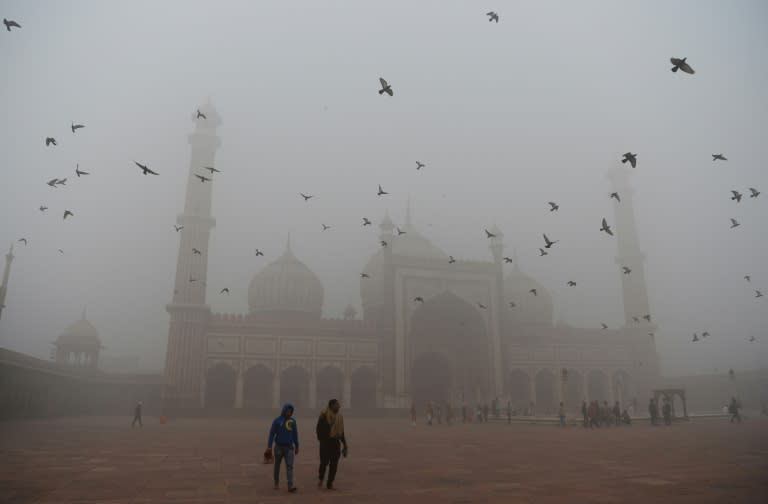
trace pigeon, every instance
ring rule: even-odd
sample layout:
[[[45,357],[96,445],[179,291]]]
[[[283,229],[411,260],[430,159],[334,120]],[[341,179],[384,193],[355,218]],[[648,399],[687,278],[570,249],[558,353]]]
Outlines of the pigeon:
[[[57,144],[55,138],[51,137],[46,137],[45,143],[46,147],[50,146],[51,144],[55,146],[57,146]]]
[[[713,162],[718,160],[727,161],[727,158],[721,153],[719,154],[712,154]]]
[[[48,208],[49,207],[41,205],[39,208],[39,209],[41,212],[45,212]]]
[[[602,221],[602,226],[599,231],[603,231],[606,232],[609,236],[614,236],[610,226],[607,223],[607,222],[605,218],[603,218]]]
[[[424,303],[424,299],[420,296],[418,296],[414,298],[414,302]]]
[[[749,189],[750,193],[751,191],[750,198],[755,198],[761,194],[757,189],[750,187]]]
[[[693,342],[695,342],[699,341],[698,335],[695,332],[692,339]]]
[[[542,248],[539,248],[540,253],[540,257],[542,257],[548,255],[548,252]]]
[[[626,266],[622,266],[623,273],[626,275],[632,274],[631,273],[632,269]]]
[[[230,292],[229,288],[224,287],[220,292],[220,294],[226,293],[228,296],[230,293]]]
[[[71,129],[73,134],[77,131],[75,130],[81,129],[85,127],[83,124],[76,124],[72,122],[71,125]]]
[[[632,167],[632,168],[636,168],[637,159],[636,161],[637,154],[636,153],[634,154],[630,152],[626,152],[623,156],[622,161],[621,159],[622,164],[629,162]]]
[[[489,22],[493,22],[494,20],[497,24],[499,20],[499,17],[497,13],[493,11],[491,11],[485,14],[488,16],[489,16]]]
[[[16,241],[20,242],[23,242],[25,246],[28,244],[28,240],[25,238],[20,238],[20,239]]]
[[[610,194],[610,198],[616,199],[617,202],[619,202],[621,201],[618,192],[614,192]]]
[[[543,234],[543,236],[545,243],[545,248],[548,249],[552,247],[555,243],[559,242],[559,240],[552,241],[547,238],[546,234]]]
[[[644,314],[642,318],[646,320],[647,322],[651,322],[651,318],[650,314],[646,314],[645,316]]]
[[[710,333],[708,331],[704,331],[702,334],[703,339],[704,338],[710,336]]]
[[[58,182],[58,179],[56,178],[53,179],[47,182],[47,186],[48,185],[55,188]]]
[[[9,31],[10,32],[12,27],[21,28],[21,24],[20,26],[16,21],[10,20],[3,18],[3,22],[6,27],[7,31]]]
[[[381,96],[382,95],[386,92],[389,96],[393,96],[393,91],[391,85],[389,85],[385,79],[380,77],[379,80],[382,87],[378,92]]]
[[[608,327],[605,323],[601,323],[602,329],[604,330],[608,329]]]
[[[399,236],[407,233],[405,232],[407,231],[402,231],[399,227],[396,228],[397,232],[398,237]]]
[[[204,169],[209,170],[209,171],[212,175],[214,172],[219,173],[221,173],[222,172],[214,167],[208,166],[205,167],[203,167]]]
[[[757,339],[753,336],[751,336],[748,341],[751,342],[755,342],[756,340]]]
[[[655,337],[655,333],[651,332],[649,332],[648,334],[653,340]]]
[[[491,238],[495,238],[496,236],[496,235],[490,232],[486,229],[483,231],[485,231],[486,237],[490,239]]]
[[[751,276],[749,275],[745,275],[744,278],[747,282],[751,282]]]
[[[740,226],[740,224],[736,219],[732,218],[730,218],[731,224],[730,228],[732,229],[736,227]]]
[[[67,178],[63,178],[65,179],[60,179],[56,181],[56,184],[59,185],[66,185]]]
[[[57,249],[59,253],[63,254],[64,253],[63,249],[59,249],[61,248]]]
[[[371,225],[371,221],[368,218],[364,217],[363,218],[363,226],[367,226]]]
[[[731,200],[735,200],[737,203],[742,201],[741,200],[743,195],[737,191],[733,190],[731,191],[733,195],[731,198]]]
[[[145,175],[151,174],[154,175],[158,175],[158,173],[153,171],[146,166],[134,161],[134,162],[142,171],[144,176]]]
[[[79,164],[77,164],[76,167],[76,172],[75,172],[78,178],[82,175],[89,175],[90,173],[88,172],[79,170]]]
[[[480,303],[477,303],[477,306],[481,309],[485,309],[487,308],[484,304]]]
[[[547,203],[550,205],[550,212],[553,212],[559,210],[559,205],[555,202],[550,201],[550,202]]]
[[[72,216],[74,215],[71,211],[67,210],[65,210],[63,216],[64,221],[68,216]]]
[[[640,323],[640,319],[638,317],[634,316],[632,318],[635,323]]]
[[[534,294],[532,295],[537,296],[537,289],[533,288],[528,291],[528,292]]]
[[[378,190],[377,195],[380,196],[390,194],[387,192],[383,191],[383,190],[381,186],[382,185],[378,185]]]
[[[453,256],[449,256],[449,264],[452,264],[456,262],[455,258]]]
[[[262,251],[261,252],[259,248],[255,249],[255,257],[264,256],[263,252]]]
[[[194,255],[201,255],[201,251],[199,249],[195,248],[192,249]]]
[[[196,119],[200,119],[201,118],[205,120],[207,120],[207,116],[204,114],[198,109],[197,110],[196,115]]]
[[[177,233],[178,232],[184,228],[184,226],[183,225],[179,226],[180,225],[174,225],[174,229],[175,229]]]
[[[330,229],[331,226],[329,225],[327,225],[323,223],[322,225],[321,223],[323,231],[325,231],[329,229]]]
[[[681,70],[686,73],[690,74],[694,74],[696,72],[687,64],[686,59],[688,58],[675,58],[673,57],[669,59],[673,65],[671,71],[674,72]]]
[[[763,293],[759,290],[754,291],[756,292],[756,293],[755,297],[758,298],[763,297]]]
[[[575,281],[569,280],[567,283],[568,286],[573,287],[577,285],[577,283]]]
[[[425,165],[425,164],[418,161],[416,161],[417,167],[416,166],[417,171],[426,166]]]
[[[314,197],[313,195],[308,195],[303,193],[299,193],[304,200],[305,202]]]
[[[511,308],[515,308],[517,306],[515,302],[510,301],[509,304],[509,305]]]
[[[505,256],[504,258],[503,256],[503,261],[506,263],[512,263],[513,261],[513,259]]]
[[[365,273],[362,273],[360,274],[361,278],[370,278],[370,276],[369,275]]]
[[[208,181],[212,181],[212,179],[208,177],[203,176],[198,174],[194,174],[194,176],[198,178],[201,182],[202,183],[204,183]]]
[[[380,244],[383,247],[387,247],[387,245],[388,245],[386,241],[382,240],[381,239]]]
[[[190,283],[195,282],[197,282],[197,279],[192,278],[190,274],[188,281],[189,280]]]

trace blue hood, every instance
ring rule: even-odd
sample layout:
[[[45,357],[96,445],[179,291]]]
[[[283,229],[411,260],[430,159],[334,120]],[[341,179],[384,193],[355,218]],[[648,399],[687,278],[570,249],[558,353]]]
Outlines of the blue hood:
[[[288,409],[292,409],[295,411],[293,404],[289,403],[285,403],[282,408],[281,412],[281,416],[284,416]]]

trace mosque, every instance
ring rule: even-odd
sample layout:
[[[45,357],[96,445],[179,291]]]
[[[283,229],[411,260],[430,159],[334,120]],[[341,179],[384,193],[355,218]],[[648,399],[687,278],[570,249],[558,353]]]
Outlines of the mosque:
[[[622,194],[622,204],[614,204],[617,242],[617,273],[621,276],[625,326],[614,329],[575,328],[553,324],[553,301],[546,289],[515,266],[506,277],[503,271],[504,235],[495,229],[487,261],[452,259],[415,228],[408,211],[401,236],[388,216],[379,223],[380,239],[388,243],[371,257],[363,270],[370,278],[360,278],[361,319],[350,305],[341,319],[322,318],[324,286],[288,241],[284,253],[253,276],[248,292],[249,313],[213,313],[205,301],[209,236],[216,223],[211,213],[213,182],[201,184],[194,176],[203,166],[214,166],[220,139],[216,131],[222,120],[211,103],[199,107],[208,120],[197,120],[189,141],[191,152],[184,210],[177,220],[181,230],[173,299],[166,307],[170,316],[163,398],[166,408],[224,410],[274,408],[285,400],[312,409],[334,396],[351,410],[421,407],[428,401],[450,401],[454,406],[499,400],[521,410],[533,405],[537,413],[554,412],[560,400],[576,410],[583,399],[618,400],[624,405],[647,399],[659,379],[659,360],[653,339],[654,323],[641,317],[650,314],[627,171],[618,170],[608,174],[614,189]],[[620,265],[632,268],[632,275],[622,275]]]

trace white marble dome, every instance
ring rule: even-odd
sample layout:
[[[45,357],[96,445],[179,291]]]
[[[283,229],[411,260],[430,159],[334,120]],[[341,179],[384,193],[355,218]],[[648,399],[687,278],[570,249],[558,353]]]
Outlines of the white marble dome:
[[[57,338],[56,343],[58,346],[87,347],[101,347],[101,343],[98,331],[85,317],[85,311],[83,311],[81,318],[68,326]]]

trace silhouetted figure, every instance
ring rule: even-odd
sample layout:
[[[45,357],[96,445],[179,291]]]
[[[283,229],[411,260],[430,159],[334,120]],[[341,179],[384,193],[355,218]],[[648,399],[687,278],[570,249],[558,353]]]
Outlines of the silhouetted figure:
[[[627,409],[624,409],[621,418],[622,423],[629,425],[631,424],[631,419]]]
[[[564,404],[564,402],[560,401],[559,406],[558,414],[560,421],[560,426],[564,428],[566,425],[566,412]]]
[[[274,489],[279,489],[279,484],[280,466],[283,459],[285,459],[286,465],[286,474],[288,485],[288,491],[293,493],[297,490],[293,481],[293,468],[294,456],[299,454],[299,440],[296,420],[292,418],[294,412],[294,408],[292,404],[286,403],[283,407],[280,415],[273,420],[269,433],[267,453],[271,453],[273,444],[275,445],[274,450],[274,470],[273,474],[274,484]]]
[[[434,414],[433,407],[431,401],[429,401],[427,407],[427,425],[431,426],[433,423],[433,418]]]
[[[615,401],[612,412],[613,416],[613,419],[616,425],[619,426],[621,421],[621,411],[619,403],[619,401]]]
[[[508,424],[512,424],[511,423],[512,410],[511,401],[508,401],[506,408],[507,417],[508,421]]]
[[[321,411],[318,420],[316,428],[316,432],[320,447],[320,462],[318,478],[318,487],[322,486],[325,476],[326,467],[329,469],[326,488],[330,490],[334,489],[333,484],[337,471],[339,458],[343,455],[346,458],[348,450],[344,432],[344,423],[343,416],[339,413],[340,407],[339,400],[332,399],[328,402],[328,406]]]
[[[741,422],[741,417],[739,411],[741,406],[738,400],[733,396],[730,403],[728,408],[730,416],[730,424],[735,420],[739,423]]]
[[[658,416],[658,409],[655,401],[652,397],[649,401],[648,409],[650,420],[651,425],[656,425]]]
[[[487,403],[485,403],[483,407],[483,413],[482,411],[483,417],[483,422],[486,423],[488,422],[488,418],[489,408]]]
[[[606,427],[608,427],[612,424],[611,413],[611,409],[606,399],[604,402],[601,408],[601,423],[605,424]]]
[[[416,411],[415,404],[412,403],[410,410],[410,415],[411,423],[414,427],[416,424]]]
[[[136,405],[134,411],[134,417],[131,425],[133,429],[135,425],[137,421],[139,425],[139,427],[143,427],[142,420],[142,403],[140,400]]]
[[[442,406],[439,402],[437,405],[436,414],[437,422],[438,424],[442,424]]]
[[[581,406],[581,412],[583,419],[583,427],[586,428],[588,427],[588,420],[589,422],[588,413],[588,408],[586,400],[583,400]]]
[[[589,427],[592,428],[596,427],[600,428],[599,421],[599,406],[597,400],[592,400],[588,407]]]
[[[662,407],[662,413],[665,425],[671,425],[672,421],[672,406],[669,400],[665,398],[664,403]]]

